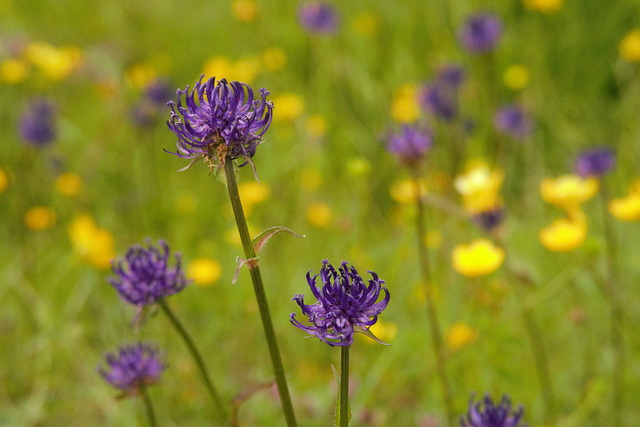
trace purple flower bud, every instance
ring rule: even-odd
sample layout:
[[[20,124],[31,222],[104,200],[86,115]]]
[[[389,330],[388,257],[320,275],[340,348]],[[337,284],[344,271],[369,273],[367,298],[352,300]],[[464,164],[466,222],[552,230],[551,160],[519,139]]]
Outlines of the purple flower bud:
[[[615,150],[608,148],[596,148],[584,152],[577,157],[575,164],[575,170],[577,174],[584,178],[591,176],[600,177],[612,170],[614,168],[616,161]]]
[[[533,130],[533,124],[527,112],[520,106],[513,104],[509,104],[499,109],[494,116],[494,126],[500,131],[511,136],[516,139],[522,139],[529,135]]]
[[[53,104],[49,101],[44,99],[37,99],[30,103],[19,120],[19,134],[26,143],[35,147],[42,147],[47,145],[53,141],[56,135],[55,124],[55,113]]]
[[[338,16],[334,7],[328,3],[320,1],[310,1],[302,4],[299,9],[298,14],[300,24],[310,32],[313,33],[319,33],[330,34],[336,32],[338,25]]]
[[[511,412],[511,403],[508,397],[504,394],[499,405],[495,405],[488,394],[484,398],[484,406],[481,410],[482,402],[478,402],[474,407],[474,396],[472,393],[469,403],[469,410],[466,417],[461,417],[460,420],[462,427],[513,427],[524,426],[524,424],[519,424],[524,412],[524,408],[520,405],[516,411]]]
[[[293,300],[301,307],[303,315],[307,316],[311,325],[307,326],[302,324],[295,319],[296,313],[291,313],[290,320],[293,325],[320,339],[331,346],[348,346],[352,344],[354,333],[358,331],[368,331],[371,326],[377,322],[377,316],[387,307],[390,297],[389,292],[384,285],[384,281],[379,278],[376,273],[369,271],[372,277],[367,286],[354,267],[350,266],[344,260],[337,271],[329,264],[328,260],[324,260],[320,275],[323,287],[319,290],[316,284],[317,274],[311,277],[311,270],[307,274],[307,282],[318,302],[311,305],[304,304],[304,295],[296,294]],[[383,289],[386,295],[382,301],[376,303]]]
[[[140,343],[135,345],[126,345],[121,347],[117,353],[106,353],[105,358],[107,363],[107,367],[99,367],[98,371],[105,381],[114,387],[122,391],[124,395],[131,396],[137,394],[143,387],[157,383],[166,366],[161,355],[152,345]]]
[[[459,32],[459,38],[462,44],[472,53],[483,53],[493,51],[496,47],[501,37],[503,30],[503,26],[499,17],[491,13],[477,13],[469,17]]]
[[[423,159],[426,153],[433,144],[432,134],[426,127],[422,128],[416,125],[403,125],[399,133],[389,133],[387,140],[387,147],[389,151],[397,157],[402,165],[409,166],[414,166],[419,164]]]

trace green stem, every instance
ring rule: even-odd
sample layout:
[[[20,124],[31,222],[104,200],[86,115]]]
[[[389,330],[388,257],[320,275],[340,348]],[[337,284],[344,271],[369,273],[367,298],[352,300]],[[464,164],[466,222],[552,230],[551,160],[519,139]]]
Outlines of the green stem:
[[[223,402],[215,388],[208,374],[204,361],[193,340],[177,317],[168,306],[165,300],[160,299],[159,304],[162,310],[167,316],[177,331],[188,347],[196,363],[210,395],[220,415],[223,419],[227,420],[228,416],[226,408]]]
[[[286,420],[289,427],[297,425],[288,387],[284,369],[275,333],[259,267],[257,262],[246,264],[249,268],[264,330],[275,375],[276,382]],[[255,249],[249,233],[238,190],[234,168],[233,161],[226,161],[224,167],[230,199],[245,255],[248,260],[256,259]]]
[[[140,387],[140,392],[142,396],[146,410],[147,415],[150,427],[154,427],[157,425],[154,411],[153,406],[145,386],[144,385]]]
[[[426,233],[424,204],[421,196],[419,178],[415,172],[413,179],[416,197],[416,226],[418,242],[418,249],[422,274],[422,281],[425,297],[433,350],[435,354],[437,372],[442,390],[445,408],[448,424],[452,427],[456,424],[456,418],[451,391],[446,371],[442,334],[440,329],[438,317],[433,297],[429,256],[424,240]]]
[[[349,427],[349,354],[350,346],[341,346],[341,372],[340,395],[340,427]]]

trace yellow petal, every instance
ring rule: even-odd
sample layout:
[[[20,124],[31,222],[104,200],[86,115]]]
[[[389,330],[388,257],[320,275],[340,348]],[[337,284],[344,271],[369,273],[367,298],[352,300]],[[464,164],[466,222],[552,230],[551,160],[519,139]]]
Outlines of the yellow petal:
[[[51,207],[41,206],[37,206],[28,210],[25,215],[24,220],[26,226],[30,229],[34,231],[43,230],[51,228],[55,223],[57,219],[57,216],[55,212]]]
[[[449,348],[453,350],[457,350],[466,346],[470,344],[477,339],[479,333],[464,322],[457,322],[447,331],[446,336],[446,341]]]
[[[561,252],[571,251],[581,246],[585,239],[587,234],[587,223],[583,220],[573,220],[566,218],[562,218],[555,221],[549,226],[542,229],[539,233],[539,240],[546,248],[552,251]]]
[[[626,197],[612,200],[609,204],[609,210],[612,215],[618,219],[625,221],[636,221],[640,219],[640,194],[635,193],[631,193]]]
[[[452,254],[452,260],[453,268],[458,272],[468,277],[476,277],[486,275],[491,273],[498,269],[502,264],[505,258],[505,254],[504,250],[496,246],[489,239],[478,239],[468,244],[461,244],[455,247]]]
[[[640,62],[640,28],[636,28],[626,35],[621,41],[619,45],[619,53],[621,57],[625,60],[629,62]]]
[[[594,177],[582,178],[576,175],[565,175],[554,179],[548,178],[541,181],[540,190],[542,197],[546,202],[565,209],[578,205],[587,201],[594,197],[598,190],[599,186],[598,179]]]
[[[206,286],[214,283],[221,277],[221,265],[217,260],[210,258],[200,258],[190,262],[186,269],[186,275],[188,279],[194,280],[194,284],[201,286]]]

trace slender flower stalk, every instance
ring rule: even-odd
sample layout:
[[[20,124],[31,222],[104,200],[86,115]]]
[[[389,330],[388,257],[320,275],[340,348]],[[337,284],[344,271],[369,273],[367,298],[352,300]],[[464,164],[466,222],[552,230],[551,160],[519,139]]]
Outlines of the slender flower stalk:
[[[339,427],[349,427],[349,354],[350,346],[341,346],[341,372],[340,395],[340,422]]]
[[[277,386],[288,427],[297,425],[280,353],[267,299],[259,266],[256,262],[249,261],[248,265],[259,309],[273,367]],[[227,160],[224,165],[224,170],[231,203],[244,250],[246,260],[256,260],[256,252],[250,236],[238,190],[233,162]]]
[[[146,386],[142,386],[140,389],[140,393],[142,396],[145,406],[146,411],[150,427],[154,427],[157,425],[155,413],[151,400],[146,389]]]

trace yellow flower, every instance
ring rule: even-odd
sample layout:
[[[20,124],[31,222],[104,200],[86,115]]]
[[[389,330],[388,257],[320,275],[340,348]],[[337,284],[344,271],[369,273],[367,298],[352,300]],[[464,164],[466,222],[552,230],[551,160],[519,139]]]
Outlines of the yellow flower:
[[[83,185],[82,178],[81,180],[80,176],[74,173],[63,173],[56,178],[55,183],[55,187],[58,193],[65,196],[73,196],[79,194],[82,189]]]
[[[202,80],[210,79],[208,78],[214,77],[218,80],[225,78],[229,80],[234,71],[232,62],[228,58],[220,56],[217,56],[210,59],[204,64],[203,73],[206,77]]]
[[[57,216],[55,212],[51,207],[41,206],[37,206],[28,210],[25,215],[24,220],[26,226],[30,229],[34,231],[43,230],[51,228],[55,223],[57,219]]]
[[[273,117],[275,121],[292,121],[301,116],[304,111],[305,107],[303,99],[299,95],[292,93],[284,93],[274,98],[273,102],[276,108]]]
[[[499,191],[502,185],[504,178],[504,172],[500,170],[491,171],[486,163],[481,162],[473,162],[467,172],[455,178],[454,182],[454,186],[461,195],[465,211],[471,214],[475,214],[492,209],[502,204],[502,201],[499,195]]]
[[[378,31],[380,24],[378,17],[370,13],[361,13],[355,17],[352,25],[355,32],[360,35],[365,36],[370,36],[374,34]]]
[[[540,185],[540,189],[542,197],[546,202],[564,209],[572,209],[594,197],[600,186],[596,177],[582,178],[576,175],[565,175],[554,179],[544,179]]]
[[[449,329],[446,334],[446,341],[449,348],[454,351],[462,348],[470,344],[476,340],[478,336],[478,332],[465,323],[463,322],[458,322],[453,325]]]
[[[40,68],[45,75],[53,80],[59,80],[65,78],[73,71],[79,67],[82,62],[82,52],[77,46],[69,46],[60,48],[56,48],[45,43],[34,42],[29,44],[25,50],[25,57],[33,64]]]
[[[272,71],[277,71],[283,69],[287,61],[287,57],[285,51],[278,47],[273,47],[264,51],[262,55],[262,61],[266,69]]]
[[[555,221],[549,226],[542,229],[539,233],[539,241],[548,249],[555,252],[564,252],[571,251],[581,246],[585,239],[587,234],[587,224],[586,220],[582,214],[577,217],[571,218],[562,218]]]
[[[394,94],[391,109],[391,114],[394,120],[400,123],[411,123],[418,119],[420,112],[420,107],[417,100],[417,89],[414,85],[406,84],[397,89]]]
[[[186,269],[186,277],[193,280],[193,283],[200,286],[206,286],[214,283],[221,277],[221,265],[217,260],[210,258],[198,258],[189,263]]]
[[[231,77],[232,80],[236,80],[247,84],[251,84],[258,72],[260,68],[260,58],[252,56],[250,57],[242,58],[234,63],[233,68],[233,73]]]
[[[418,196],[415,184],[412,179],[407,179],[403,180],[398,180],[392,183],[389,190],[392,198],[397,202],[403,204],[412,204],[416,202]],[[422,197],[427,193],[426,181],[421,180],[419,183],[419,196]]]
[[[309,117],[306,121],[305,126],[307,131],[310,135],[315,137],[319,137],[323,136],[326,132],[327,124],[325,118],[321,115],[317,114]]]
[[[503,75],[503,81],[506,87],[512,90],[522,90],[529,84],[530,80],[530,75],[528,69],[524,65],[516,64],[512,65],[506,69]]]
[[[327,204],[320,202],[314,202],[308,206],[307,211],[307,218],[310,223],[315,226],[319,228],[325,228],[329,226],[333,216],[332,212],[330,208]]]
[[[468,244],[462,244],[458,245],[453,249],[452,258],[453,268],[458,272],[468,277],[476,277],[486,275],[491,273],[498,269],[502,264],[505,258],[505,254],[504,250],[496,246],[489,239],[478,239]]]
[[[636,221],[640,219],[640,180],[630,186],[627,197],[612,200],[609,204],[609,210],[612,215],[617,218],[624,221]]]
[[[640,62],[640,28],[636,28],[627,34],[621,41],[619,45],[619,53],[621,57],[625,60],[629,62]]]
[[[252,212],[254,205],[262,202],[268,199],[270,195],[270,188],[265,184],[260,184],[254,181],[250,182],[246,182],[242,183],[237,187],[242,201],[245,212],[247,216]]]
[[[8,185],[8,178],[6,174],[3,169],[0,168],[0,193],[4,192]]]
[[[15,84],[23,82],[26,78],[29,72],[28,66],[23,60],[19,59],[11,58],[7,58],[0,63],[0,80],[6,83],[11,84]]]
[[[371,326],[369,330],[378,338],[382,341],[386,343],[390,343],[397,334],[397,324],[392,322],[386,323],[381,322],[383,321],[378,320],[375,324]],[[376,343],[372,340],[368,339],[366,341],[370,343]]]
[[[546,13],[554,12],[558,10],[562,7],[564,0],[523,0],[524,6],[531,10],[535,10]]]
[[[125,79],[127,83],[132,87],[139,90],[143,89],[149,85],[155,79],[157,74],[155,68],[149,64],[141,63],[137,63],[130,67],[125,73]]]
[[[232,12],[235,17],[240,20],[244,22],[250,22],[254,21],[258,13],[258,7],[255,1],[251,0],[234,0],[232,7]]]
[[[97,227],[92,217],[84,215],[75,219],[69,228],[69,236],[74,249],[79,256],[85,261],[98,268],[105,269],[109,268],[110,262],[116,256],[114,248],[113,236],[106,230]]]

